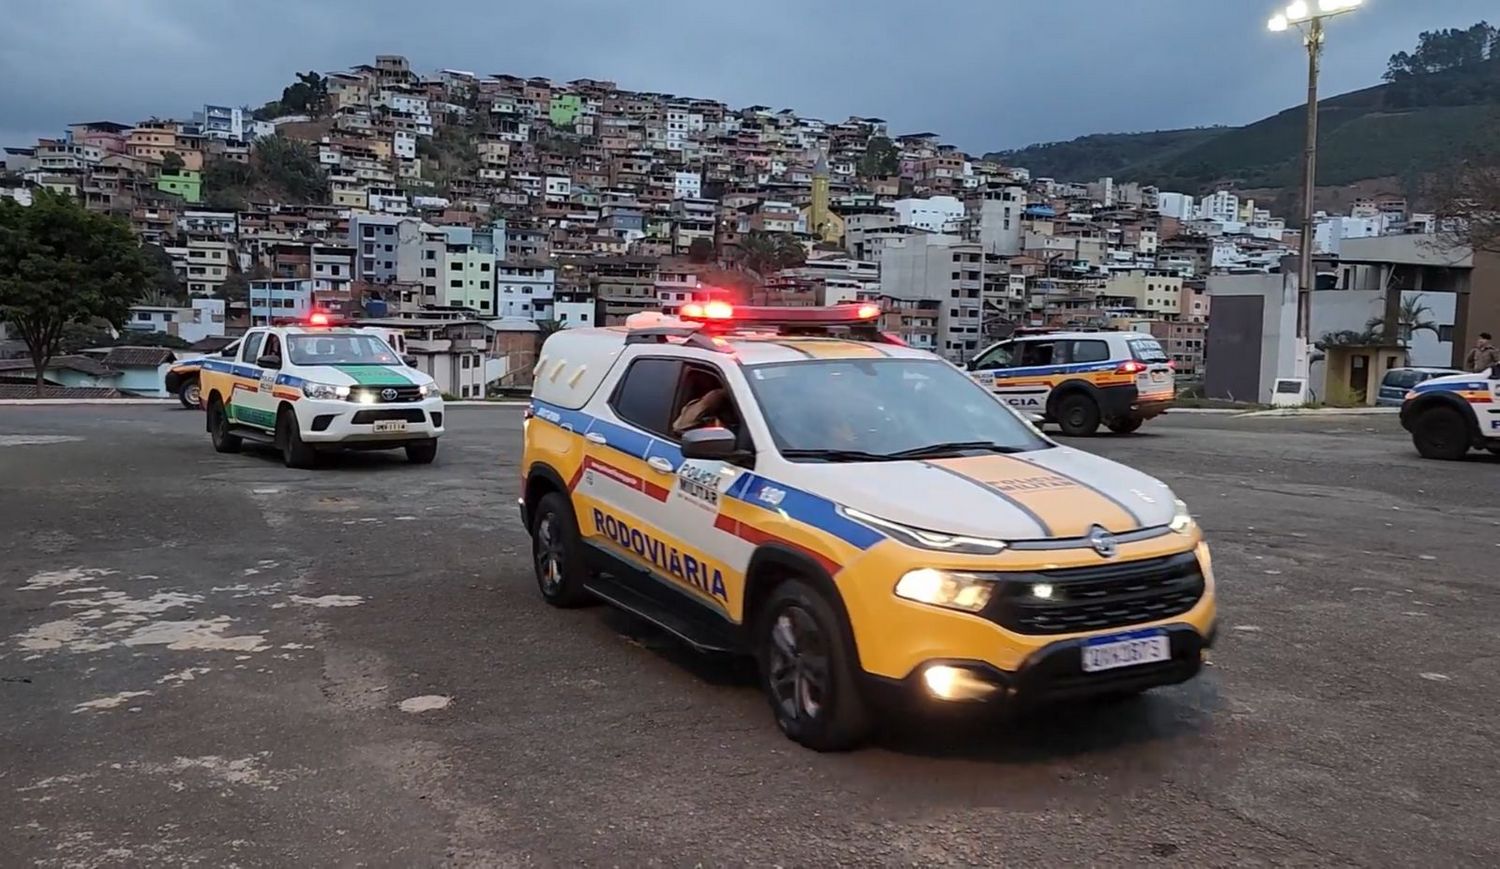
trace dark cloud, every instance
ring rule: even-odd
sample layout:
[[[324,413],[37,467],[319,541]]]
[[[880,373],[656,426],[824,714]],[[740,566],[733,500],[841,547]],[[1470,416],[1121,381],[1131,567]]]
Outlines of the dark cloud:
[[[1269,34],[1263,25],[1276,4],[1251,0],[866,0],[854,2],[672,0],[422,1],[405,0],[17,0],[0,7],[0,144],[23,144],[80,120],[186,116],[206,102],[255,105],[275,97],[298,69],[336,70],[383,53],[405,53],[417,69],[458,68],[476,72],[615,79],[621,86],[717,98],[736,106],[761,102],[832,120],[856,114],[884,116],[898,130],[930,129],[974,152],[1098,132],[1246,122],[1300,102],[1305,72],[1296,34]],[[1376,83],[1391,52],[1410,47],[1421,30],[1471,24],[1494,10],[1494,0],[1370,0],[1365,8],[1331,25],[1324,78],[1328,94]]]

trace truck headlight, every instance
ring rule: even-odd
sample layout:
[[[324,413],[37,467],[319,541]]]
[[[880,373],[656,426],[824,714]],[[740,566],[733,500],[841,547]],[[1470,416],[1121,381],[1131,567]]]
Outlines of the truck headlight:
[[[350,390],[348,386],[326,384],[307,381],[303,383],[303,391],[305,396],[313,399],[334,400],[340,400],[347,399],[350,394]]]
[[[1182,500],[1174,498],[1174,515],[1168,526],[1171,531],[1181,534],[1185,534],[1194,526],[1194,521],[1186,505]]]
[[[435,382],[424,384],[419,388],[420,396],[425,399],[441,396],[441,391]]]
[[[971,612],[978,612],[987,605],[993,593],[995,585],[994,580],[983,574],[923,568],[910,571],[903,575],[896,585],[894,592],[899,597],[920,603]]]
[[[849,507],[840,506],[836,509],[846,517],[884,531],[903,543],[921,549],[960,554],[994,555],[1007,549],[1007,543],[1001,540],[948,534],[914,527],[872,515]]]

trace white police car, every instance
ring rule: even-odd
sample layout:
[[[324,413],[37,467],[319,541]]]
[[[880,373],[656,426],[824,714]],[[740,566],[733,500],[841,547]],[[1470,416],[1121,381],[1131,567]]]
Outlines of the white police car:
[[[1500,364],[1485,372],[1462,374],[1433,378],[1417,384],[1406,396],[1400,411],[1401,424],[1411,434],[1415,448],[1425,458],[1452,460],[1462,459],[1472,448],[1481,448],[1500,455]]]
[[[307,325],[262,327],[249,330],[238,344],[202,361],[199,395],[207,412],[207,427],[217,452],[236,452],[245,440],[278,447],[288,467],[312,467],[322,449],[405,449],[409,461],[420,464],[433,462],[444,427],[444,406],[439,388],[430,376],[409,366],[380,333],[371,330],[325,326],[315,313]]]

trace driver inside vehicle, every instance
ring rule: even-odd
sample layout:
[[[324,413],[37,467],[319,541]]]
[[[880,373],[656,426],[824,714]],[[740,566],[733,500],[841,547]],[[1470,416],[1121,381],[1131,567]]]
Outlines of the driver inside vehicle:
[[[689,374],[689,381],[684,394],[689,397],[672,424],[672,432],[679,435],[690,430],[708,427],[720,427],[733,428],[731,417],[732,413],[727,391],[717,379],[704,373],[694,371]]]

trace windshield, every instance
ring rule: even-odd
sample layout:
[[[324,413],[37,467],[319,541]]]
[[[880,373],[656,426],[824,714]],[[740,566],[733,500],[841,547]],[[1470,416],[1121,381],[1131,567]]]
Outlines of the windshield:
[[[404,365],[402,361],[386,342],[376,336],[361,334],[294,334],[286,336],[291,361],[298,365],[331,365],[354,364],[383,365]]]
[[[947,364],[934,359],[826,360],[768,364],[746,368],[747,378],[777,446],[783,454],[807,451],[857,452],[881,456],[917,450],[937,444],[992,444],[1012,451],[1029,451],[1050,446],[978,383]]]

